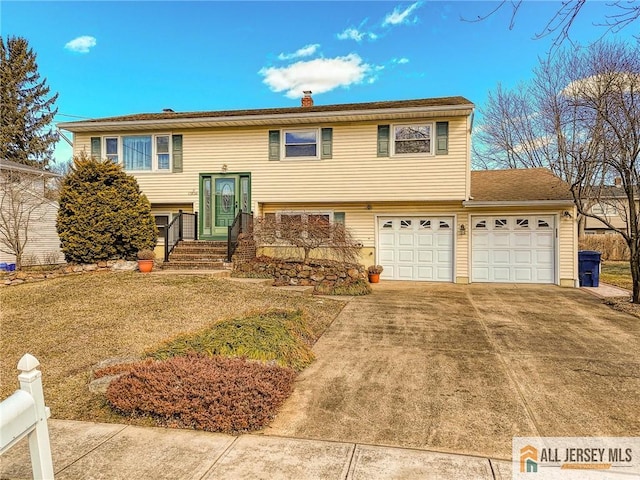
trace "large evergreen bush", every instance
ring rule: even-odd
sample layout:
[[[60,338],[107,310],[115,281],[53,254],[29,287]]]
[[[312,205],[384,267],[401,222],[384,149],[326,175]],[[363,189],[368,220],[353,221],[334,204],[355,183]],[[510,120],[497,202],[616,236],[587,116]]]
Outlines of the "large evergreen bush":
[[[154,219],[150,212],[150,204],[146,197],[142,194],[135,178],[125,173],[121,166],[105,160],[96,160],[82,155],[75,158],[71,170],[64,178],[60,195],[57,228],[61,243],[61,247],[67,262],[78,263],[93,263],[101,260],[120,259],[134,260],[138,250],[154,248],[157,240],[157,230]]]

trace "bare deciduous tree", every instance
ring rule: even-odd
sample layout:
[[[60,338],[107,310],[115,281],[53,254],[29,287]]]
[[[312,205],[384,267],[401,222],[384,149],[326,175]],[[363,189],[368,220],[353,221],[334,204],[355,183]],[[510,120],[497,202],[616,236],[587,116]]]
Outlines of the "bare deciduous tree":
[[[552,48],[559,48],[564,41],[570,39],[570,31],[587,0],[564,0],[558,3],[558,8],[552,16],[539,32],[534,35],[535,40],[554,35]],[[606,3],[609,13],[598,22],[594,23],[595,26],[604,28],[603,36],[608,32],[618,32],[640,18],[640,4],[635,0],[617,0]],[[461,18],[465,21],[476,22],[483,21],[505,8],[511,8],[511,14],[509,26],[510,30],[514,28],[516,19],[523,4],[523,0],[502,0],[492,10],[473,19]],[[533,8],[538,8],[537,6],[529,5]]]
[[[37,222],[43,219],[47,211],[43,208],[49,201],[44,194],[44,182],[41,176],[22,172],[18,172],[2,169],[0,173],[0,251],[16,256],[16,269],[21,269],[26,246]]]
[[[301,253],[305,264],[309,263],[311,252],[321,249],[323,258],[350,263],[356,263],[359,258],[360,244],[354,240],[349,231],[343,224],[329,221],[328,215],[311,213],[293,213],[278,215],[272,214],[257,218],[254,224],[254,237],[259,244],[279,247],[289,254],[293,248],[298,255]]]
[[[595,218],[622,236],[629,247],[634,303],[640,303],[640,151],[640,42],[635,46],[599,42],[582,51],[561,52],[553,59],[541,62],[533,81],[514,92],[506,92],[499,88],[483,111],[485,119],[476,138],[475,154],[482,164],[509,168],[547,166],[568,183],[580,216]],[[613,221],[614,217],[622,219],[624,227],[617,227]]]

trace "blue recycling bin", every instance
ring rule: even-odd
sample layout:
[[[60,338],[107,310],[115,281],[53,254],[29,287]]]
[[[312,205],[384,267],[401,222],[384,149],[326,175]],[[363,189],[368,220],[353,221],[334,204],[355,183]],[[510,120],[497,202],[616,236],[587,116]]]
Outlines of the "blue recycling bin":
[[[601,258],[601,252],[595,251],[585,251],[578,251],[579,283],[581,287],[598,287],[599,285],[600,262]]]

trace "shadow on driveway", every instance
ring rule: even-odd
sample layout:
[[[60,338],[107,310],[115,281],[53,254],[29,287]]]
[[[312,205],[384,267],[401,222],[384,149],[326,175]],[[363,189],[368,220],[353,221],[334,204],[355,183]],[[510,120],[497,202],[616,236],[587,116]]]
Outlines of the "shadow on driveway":
[[[640,320],[613,310],[585,292],[551,286],[497,285],[462,285],[387,281],[375,286],[373,295],[352,299],[314,347],[317,361],[298,377],[294,393],[265,434],[420,448],[510,459],[512,436],[640,436]]]

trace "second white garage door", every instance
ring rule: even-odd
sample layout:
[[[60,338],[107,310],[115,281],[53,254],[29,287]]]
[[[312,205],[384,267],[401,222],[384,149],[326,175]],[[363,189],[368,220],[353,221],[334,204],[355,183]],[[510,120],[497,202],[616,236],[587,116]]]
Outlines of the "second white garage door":
[[[472,217],[472,282],[543,283],[555,283],[555,235],[553,216],[524,215],[522,216],[508,216]]]
[[[378,263],[384,267],[382,279],[405,280],[438,281],[453,282],[453,217],[403,216],[378,218]]]

